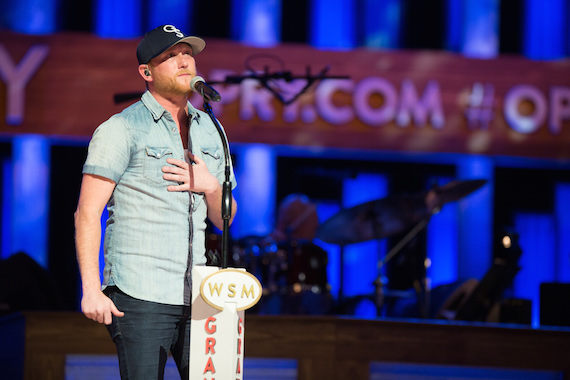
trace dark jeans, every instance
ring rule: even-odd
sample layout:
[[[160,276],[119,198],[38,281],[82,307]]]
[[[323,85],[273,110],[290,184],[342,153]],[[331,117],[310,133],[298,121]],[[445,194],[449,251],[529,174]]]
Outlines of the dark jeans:
[[[135,299],[125,294],[115,287],[109,287],[105,292],[111,299],[119,310],[125,313],[123,317],[113,317],[112,323],[107,328],[117,348],[121,378],[133,380],[146,379],[163,379],[169,351],[171,352],[182,379],[189,379],[190,311],[190,307],[163,304]]]

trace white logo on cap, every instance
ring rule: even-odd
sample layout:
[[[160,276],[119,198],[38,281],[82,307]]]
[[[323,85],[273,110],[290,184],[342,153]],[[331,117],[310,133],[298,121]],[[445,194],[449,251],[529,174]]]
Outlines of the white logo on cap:
[[[184,37],[184,35],[179,29],[172,25],[165,25],[162,29],[166,32],[172,33],[176,33],[176,36],[180,38]]]

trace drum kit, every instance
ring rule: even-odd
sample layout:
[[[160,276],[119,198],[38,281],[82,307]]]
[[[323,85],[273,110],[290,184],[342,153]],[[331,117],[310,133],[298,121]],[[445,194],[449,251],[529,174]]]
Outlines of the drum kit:
[[[245,268],[259,279],[263,288],[263,296],[259,304],[254,311],[263,314],[327,314],[332,303],[326,270],[328,259],[326,251],[309,240],[294,240],[274,241],[271,237],[249,236],[238,241],[234,246],[234,261],[236,266]]]
[[[268,236],[248,236],[239,240],[233,247],[233,258],[235,265],[243,267],[256,276],[262,284],[264,295],[256,309],[259,313],[270,314],[327,314],[332,303],[326,270],[328,259],[327,252],[313,242],[318,226],[318,218],[315,205],[303,194],[292,194],[283,200],[279,208],[275,230]]]
[[[382,239],[405,233],[404,237],[396,243],[379,263],[379,276],[375,282],[376,288],[374,299],[378,312],[382,309],[385,290],[380,269],[393,258],[428,224],[431,217],[447,203],[457,201],[482,187],[487,180],[451,181],[443,186],[436,186],[425,192],[392,196],[368,202],[342,210],[319,226],[315,207],[305,196],[296,194],[287,198],[280,206],[276,231],[269,236],[249,236],[241,239],[233,245],[232,256],[235,266],[245,268],[259,279],[263,287],[264,296],[257,312],[264,314],[326,314],[331,312],[333,303],[327,278],[327,252],[313,242],[313,238],[341,246],[341,264],[344,245],[378,239]],[[342,303],[342,263],[340,269],[340,286],[338,298]]]

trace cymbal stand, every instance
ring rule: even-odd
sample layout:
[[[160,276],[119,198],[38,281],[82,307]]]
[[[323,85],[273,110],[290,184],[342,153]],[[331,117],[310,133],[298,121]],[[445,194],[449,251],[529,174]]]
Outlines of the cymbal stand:
[[[381,316],[382,309],[384,305],[384,295],[382,273],[383,266],[397,254],[422,230],[426,227],[430,220],[432,215],[438,211],[434,210],[413,227],[386,255],[378,264],[378,276],[373,283],[375,287],[375,295],[374,300],[377,312],[377,316]],[[419,293],[419,289],[415,291]]]

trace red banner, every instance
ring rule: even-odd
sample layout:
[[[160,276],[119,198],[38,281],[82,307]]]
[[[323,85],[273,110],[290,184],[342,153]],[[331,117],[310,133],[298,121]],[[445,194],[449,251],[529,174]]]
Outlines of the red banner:
[[[453,152],[561,158],[570,158],[570,61],[531,61],[521,57],[505,56],[492,60],[469,59],[453,53],[428,51],[384,51],[361,49],[346,51],[323,51],[304,45],[283,45],[270,49],[255,48],[224,40],[207,40],[207,48],[197,56],[198,73],[211,82],[222,95],[222,101],[213,105],[216,116],[222,121],[232,142],[283,144],[306,146],[432,152]],[[138,40],[111,40],[83,34],[62,34],[47,36],[29,36],[5,33],[0,35],[0,134],[7,135],[25,133],[65,136],[90,136],[97,125],[132,102],[133,98],[115,103],[114,96],[144,91],[144,82],[138,73],[135,52]],[[200,98],[194,95],[193,103],[200,107]],[[229,78],[233,84],[220,84]]]

